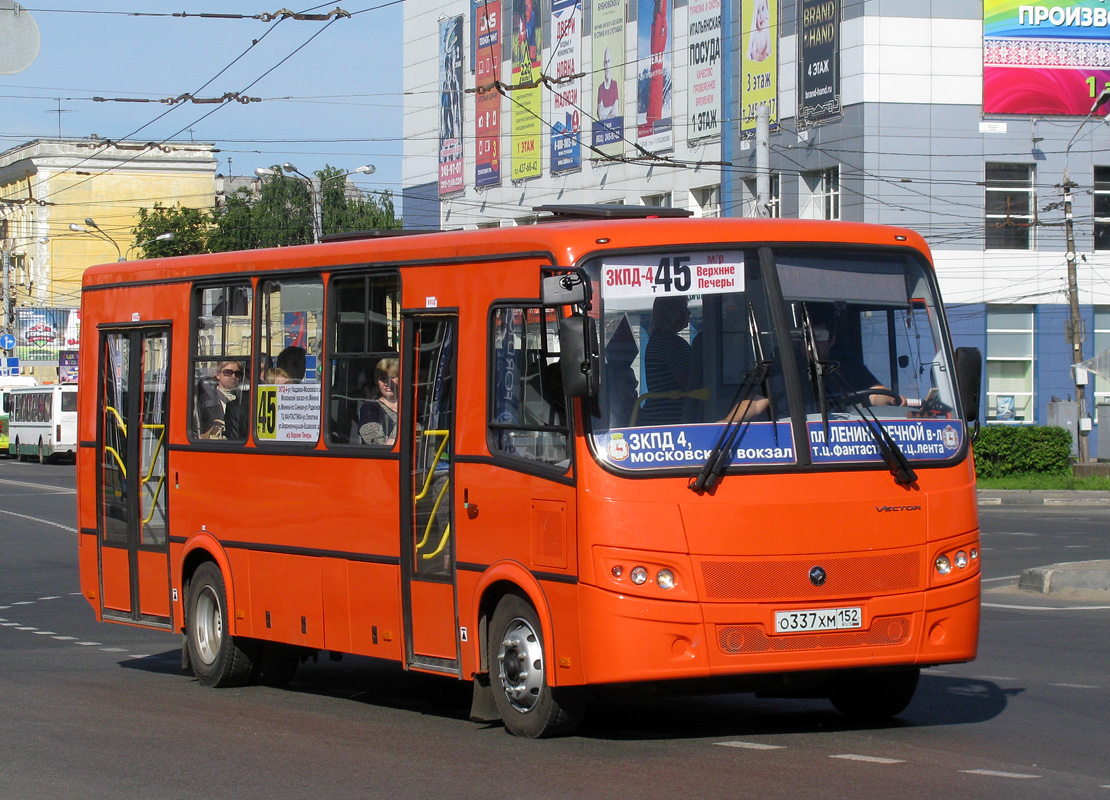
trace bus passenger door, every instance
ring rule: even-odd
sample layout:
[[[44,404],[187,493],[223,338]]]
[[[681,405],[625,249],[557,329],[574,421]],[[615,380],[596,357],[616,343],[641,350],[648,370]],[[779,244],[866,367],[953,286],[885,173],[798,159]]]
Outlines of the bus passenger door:
[[[101,333],[99,368],[98,482],[99,552],[101,568],[101,608],[103,617],[156,627],[171,627],[167,513],[166,452],[170,330],[166,328],[108,331]]]
[[[403,501],[401,519],[402,593],[405,623],[406,657],[408,665],[457,675],[459,668],[455,550],[453,518],[453,469],[457,316],[444,314],[410,315],[405,319],[403,353],[410,355],[402,370],[403,387],[401,405],[401,480]]]

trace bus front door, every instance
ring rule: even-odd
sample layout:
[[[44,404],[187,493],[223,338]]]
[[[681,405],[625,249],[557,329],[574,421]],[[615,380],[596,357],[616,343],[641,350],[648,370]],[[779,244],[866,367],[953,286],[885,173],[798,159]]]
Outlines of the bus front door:
[[[99,553],[101,568],[101,611],[104,618],[158,627],[171,627],[167,517],[166,450],[170,331],[167,327],[102,331],[99,362],[98,489]]]
[[[412,354],[402,373],[404,383],[401,404],[401,472],[403,504],[401,518],[402,593],[405,619],[406,661],[412,667],[458,675],[459,668],[455,547],[453,532],[453,444],[455,424],[455,388],[457,317],[445,314],[406,316],[403,353]]]

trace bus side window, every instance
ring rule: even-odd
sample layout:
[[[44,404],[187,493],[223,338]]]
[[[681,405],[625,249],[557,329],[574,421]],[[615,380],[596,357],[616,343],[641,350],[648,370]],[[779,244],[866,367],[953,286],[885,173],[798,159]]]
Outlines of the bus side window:
[[[349,276],[334,279],[329,286],[329,338],[328,345],[330,372],[326,419],[328,443],[332,445],[363,444],[392,447],[392,440],[387,430],[380,436],[371,436],[369,442],[360,435],[360,418],[369,419],[368,404],[378,402],[382,396],[382,389],[376,375],[377,370],[395,371],[399,347],[400,325],[400,280],[396,273]]]
[[[494,452],[547,463],[566,470],[570,462],[569,432],[566,399],[562,389],[559,368],[558,320],[553,310],[536,307],[500,307],[493,310],[490,335],[492,374],[489,429],[491,448]]]
[[[242,443],[248,438],[250,379],[252,359],[251,336],[252,312],[252,291],[249,283],[200,288],[195,291],[193,312],[195,324],[190,356],[193,370],[193,385],[191,395],[189,435],[192,440],[218,440]]]

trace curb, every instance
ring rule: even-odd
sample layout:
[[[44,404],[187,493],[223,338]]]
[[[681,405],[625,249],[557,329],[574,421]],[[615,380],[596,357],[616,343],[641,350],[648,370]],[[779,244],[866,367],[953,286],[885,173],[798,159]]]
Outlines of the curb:
[[[1092,561],[1055,564],[1049,566],[1026,569],[1021,573],[1018,588],[1022,590],[1050,594],[1071,594],[1085,592],[1110,592],[1110,561]]]
[[[979,505],[986,506],[1011,505],[1022,506],[1075,506],[1110,507],[1110,491],[1046,491],[1024,490],[979,490],[977,496]]]

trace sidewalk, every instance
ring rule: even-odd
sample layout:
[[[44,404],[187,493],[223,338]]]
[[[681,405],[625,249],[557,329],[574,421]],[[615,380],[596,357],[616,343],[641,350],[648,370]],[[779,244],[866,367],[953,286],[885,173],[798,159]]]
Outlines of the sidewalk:
[[[1076,491],[1056,490],[1052,491],[1028,490],[978,490],[978,504],[983,505],[1055,506],[1110,506],[1110,491]]]

